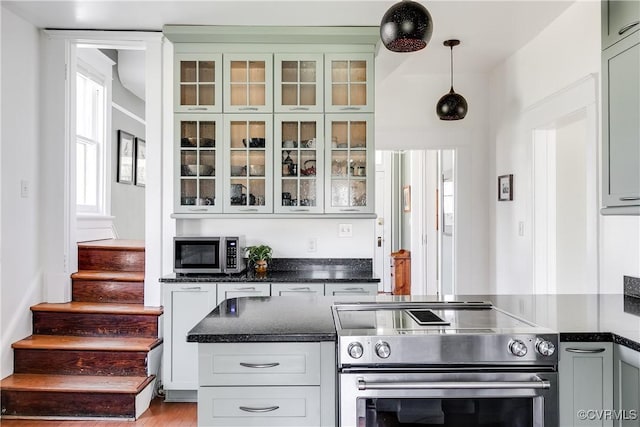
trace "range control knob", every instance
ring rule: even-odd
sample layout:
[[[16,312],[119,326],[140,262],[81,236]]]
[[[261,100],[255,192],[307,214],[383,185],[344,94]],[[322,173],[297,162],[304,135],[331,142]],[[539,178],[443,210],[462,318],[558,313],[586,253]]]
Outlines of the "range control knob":
[[[391,351],[390,347],[388,343],[383,341],[380,341],[376,343],[375,347],[375,351],[379,358],[385,359],[389,357],[391,353]]]
[[[352,358],[357,359],[361,358],[363,354],[363,346],[358,342],[353,342],[349,344],[348,349],[347,348],[348,353]]]
[[[555,352],[555,345],[551,342],[547,340],[540,338],[539,337],[536,341],[536,346],[535,344],[536,351],[540,354],[544,356],[552,356]]]
[[[514,355],[518,357],[522,357],[526,355],[528,350],[525,344],[525,343],[520,340],[516,339],[514,339],[509,342],[509,346],[508,347],[510,352]]]

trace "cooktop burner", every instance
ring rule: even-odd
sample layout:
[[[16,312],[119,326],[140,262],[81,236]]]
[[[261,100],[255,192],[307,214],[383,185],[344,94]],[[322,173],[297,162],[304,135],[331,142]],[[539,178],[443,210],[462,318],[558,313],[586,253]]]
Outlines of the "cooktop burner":
[[[451,323],[442,319],[431,310],[429,309],[425,309],[421,310],[405,310],[419,325],[450,325]]]

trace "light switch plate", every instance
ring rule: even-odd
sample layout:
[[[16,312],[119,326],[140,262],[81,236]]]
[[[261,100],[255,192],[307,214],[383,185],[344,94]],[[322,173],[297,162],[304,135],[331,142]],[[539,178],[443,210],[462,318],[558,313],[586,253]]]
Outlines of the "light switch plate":
[[[352,224],[348,224],[344,223],[345,224],[339,224],[338,231],[338,237],[352,237],[353,233]]]

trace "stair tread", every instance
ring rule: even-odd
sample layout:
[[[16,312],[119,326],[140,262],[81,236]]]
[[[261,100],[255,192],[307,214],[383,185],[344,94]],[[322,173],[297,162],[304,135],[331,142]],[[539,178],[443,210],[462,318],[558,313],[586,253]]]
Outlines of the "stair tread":
[[[105,240],[101,240],[84,242],[78,243],[78,248],[99,248],[109,250],[113,250],[126,249],[134,251],[145,251],[145,244],[144,240],[120,239],[107,239]]]
[[[59,312],[80,313],[85,314],[89,313],[106,314],[129,314],[152,315],[161,315],[163,312],[163,307],[158,307],[144,306],[143,304],[121,303],[122,304],[91,302],[68,302],[66,303],[41,303],[31,307],[31,311],[50,312]]]
[[[139,282],[144,282],[145,275],[145,271],[119,271],[97,270],[81,270],[71,275],[71,279],[82,280],[116,281]]]
[[[124,337],[90,337],[76,336],[54,335],[33,335],[12,344],[12,348],[17,349],[46,350],[83,350],[87,351],[91,350],[96,351],[149,351],[161,343],[162,339],[152,338]]]
[[[32,374],[14,374],[4,379],[0,383],[0,390],[7,391],[20,391],[31,392],[35,391],[54,392],[69,392],[102,393],[135,394],[141,391],[155,376],[144,377],[126,376],[98,376],[76,375],[54,375]]]

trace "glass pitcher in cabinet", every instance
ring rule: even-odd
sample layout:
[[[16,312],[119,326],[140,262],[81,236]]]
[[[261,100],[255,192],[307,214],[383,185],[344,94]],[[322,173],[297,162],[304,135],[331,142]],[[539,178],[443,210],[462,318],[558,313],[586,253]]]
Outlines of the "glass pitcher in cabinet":
[[[274,188],[274,213],[323,213],[324,184],[323,178],[323,155],[324,123],[322,114],[282,114],[275,117],[275,151],[273,164],[276,165]]]

